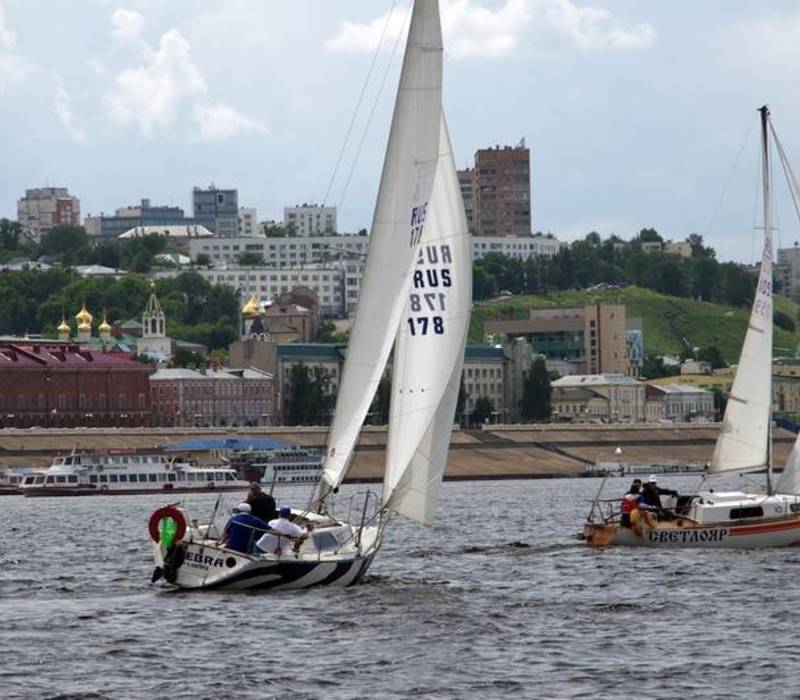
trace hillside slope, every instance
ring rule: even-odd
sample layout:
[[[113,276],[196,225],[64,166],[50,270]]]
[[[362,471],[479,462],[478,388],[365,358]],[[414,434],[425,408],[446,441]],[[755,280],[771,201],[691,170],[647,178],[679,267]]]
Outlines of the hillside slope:
[[[473,310],[469,339],[470,344],[484,343],[484,319],[489,318],[525,318],[530,308],[544,308],[562,306],[581,306],[592,303],[603,302],[625,304],[628,316],[641,317],[644,334],[645,350],[647,354],[680,354],[684,338],[689,347],[716,346],[730,364],[738,360],[750,310],[666,295],[635,286],[606,290],[571,290],[548,295],[522,296],[477,303]],[[800,331],[788,332],[776,326],[774,340],[774,356],[794,355],[800,339]],[[794,320],[798,318],[798,305],[784,297],[775,297],[775,307]]]

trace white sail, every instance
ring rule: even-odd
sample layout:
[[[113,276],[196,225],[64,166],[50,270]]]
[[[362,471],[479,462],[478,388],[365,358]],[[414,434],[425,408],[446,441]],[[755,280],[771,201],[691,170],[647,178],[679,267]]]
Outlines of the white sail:
[[[406,292],[416,261],[416,253],[424,226],[439,150],[439,126],[441,106],[442,46],[438,0],[415,0],[373,223],[356,316],[350,337],[323,469],[321,491],[336,488],[344,477],[355,442],[386,365],[406,300]]]
[[[765,116],[763,132],[764,244],[756,293],[735,377],[729,397],[710,466],[710,472],[748,471],[768,467],[771,414],[771,400],[773,316],[772,279],[773,255],[772,242],[768,135]]]
[[[426,225],[395,348],[383,503],[396,512],[426,524],[431,522],[447,456],[460,384],[466,338],[471,307],[471,238],[468,232],[463,202],[446,124],[443,115],[440,132],[441,148]]]
[[[800,433],[798,436],[781,475],[778,480],[774,491],[779,494],[800,494]]]

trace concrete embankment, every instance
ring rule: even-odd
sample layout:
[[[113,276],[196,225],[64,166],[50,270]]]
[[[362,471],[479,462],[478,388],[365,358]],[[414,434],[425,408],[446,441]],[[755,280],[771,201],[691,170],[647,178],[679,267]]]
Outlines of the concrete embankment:
[[[576,476],[586,471],[591,463],[619,461],[630,464],[646,464],[670,462],[706,462],[710,459],[719,428],[718,424],[624,425],[584,425],[539,424],[487,426],[485,430],[457,430],[453,432],[445,477],[452,479],[540,478],[552,476]],[[141,449],[164,448],[190,438],[274,438],[298,445],[322,448],[326,443],[327,427],[276,427],[238,429],[174,428],[100,429],[0,429],[0,466],[17,465],[46,466],[55,454],[68,452],[74,448],[91,449]],[[383,471],[387,433],[385,427],[367,427],[362,433],[349,477],[354,480],[380,479]],[[794,440],[794,434],[777,428],[773,435],[774,465],[779,466],[785,462]],[[202,461],[212,460],[216,455],[197,454]],[[621,457],[614,457],[616,446],[624,450]]]

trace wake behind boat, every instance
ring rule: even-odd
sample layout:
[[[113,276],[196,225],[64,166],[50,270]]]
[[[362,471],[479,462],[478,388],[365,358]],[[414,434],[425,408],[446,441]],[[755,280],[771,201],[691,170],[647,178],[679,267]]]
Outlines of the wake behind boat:
[[[800,545],[800,452],[797,445],[775,488],[772,483],[771,437],[772,411],[773,264],[770,135],[774,138],[796,209],[800,215],[797,183],[773,128],[768,107],[761,109],[764,244],[755,297],[735,377],[709,469],[710,475],[766,471],[766,491],[760,495],[737,492],[717,493],[711,490],[679,498],[672,508],[639,507],[636,493],[629,493],[616,510],[612,504],[595,499],[583,532],[586,543],[596,546],[610,545],[748,548]]]
[[[358,302],[321,475],[307,509],[292,509],[288,517],[265,523],[242,510],[223,528],[216,511],[209,520],[195,519],[178,504],[155,511],[149,527],[154,541],[155,579],[162,576],[169,584],[186,589],[235,588],[285,589],[324,585],[353,585],[363,576],[380,547],[385,527],[394,512],[428,525],[432,520],[450,441],[460,381],[471,302],[471,245],[452,150],[441,104],[442,46],[438,0],[415,0]],[[380,500],[369,492],[349,508],[347,518],[336,517],[338,490],[351,464],[357,439],[394,346],[394,353],[384,485]],[[281,538],[279,527],[302,534],[275,547],[262,547],[262,536]],[[231,545],[231,527],[237,527],[236,546]],[[249,528],[243,539],[239,528]]]

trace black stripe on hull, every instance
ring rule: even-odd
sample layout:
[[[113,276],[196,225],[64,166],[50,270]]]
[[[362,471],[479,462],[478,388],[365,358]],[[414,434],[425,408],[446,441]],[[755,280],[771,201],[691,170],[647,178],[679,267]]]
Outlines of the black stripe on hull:
[[[225,589],[233,587],[242,590],[268,590],[279,587],[288,586],[314,571],[315,568],[329,564],[331,562],[305,562],[295,561],[286,563],[278,562],[269,567],[251,569],[228,578],[206,584],[200,590],[206,590]],[[354,565],[358,566],[359,570],[348,586],[356,584],[363,576],[370,564],[374,553],[366,557],[347,561],[337,562],[333,571],[321,580],[302,586],[302,588],[310,588],[320,586],[331,585],[349,573]],[[255,582],[251,586],[239,584],[248,580],[260,578],[267,575],[273,575],[279,577],[270,581]]]

